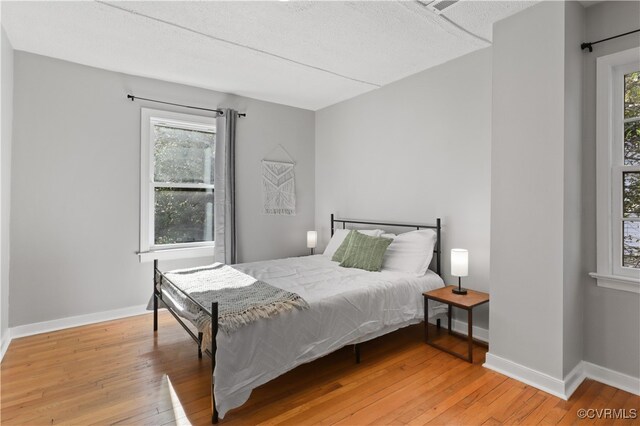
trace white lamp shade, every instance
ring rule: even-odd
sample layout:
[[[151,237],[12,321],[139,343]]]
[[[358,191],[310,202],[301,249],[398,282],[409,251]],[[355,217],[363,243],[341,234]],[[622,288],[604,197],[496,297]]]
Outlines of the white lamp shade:
[[[317,244],[317,232],[315,231],[308,231],[307,234],[307,248],[315,248]]]
[[[468,276],[468,250],[464,249],[451,249],[451,275],[461,277]]]

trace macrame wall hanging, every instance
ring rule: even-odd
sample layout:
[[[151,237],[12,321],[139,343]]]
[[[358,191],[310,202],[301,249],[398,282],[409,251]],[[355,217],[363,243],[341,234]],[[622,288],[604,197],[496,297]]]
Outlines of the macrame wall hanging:
[[[295,180],[295,172],[294,174],[295,163],[284,147],[278,144],[278,148],[285,154],[289,161],[279,161],[266,159],[262,159],[262,163],[263,214],[272,215],[296,215]]]

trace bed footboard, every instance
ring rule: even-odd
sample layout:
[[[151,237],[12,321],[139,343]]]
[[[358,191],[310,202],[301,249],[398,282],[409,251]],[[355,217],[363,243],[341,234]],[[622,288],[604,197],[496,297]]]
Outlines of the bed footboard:
[[[170,286],[181,293],[198,306],[208,315],[211,317],[211,344],[210,348],[204,351],[211,359],[211,401],[212,413],[211,422],[215,424],[219,422],[219,417],[215,401],[214,384],[215,380],[214,375],[216,364],[217,341],[219,309],[218,302],[212,302],[210,310],[205,308],[188,294],[173,283],[158,269],[158,260],[154,260],[153,297],[153,328],[155,333],[158,329],[158,308],[160,304],[169,311],[172,315],[185,330],[198,346],[198,357],[202,358],[202,346],[203,333],[199,331],[197,336],[182,320],[169,304],[162,299],[162,293],[159,287],[165,284]]]
[[[212,365],[211,374],[211,394],[212,416],[212,423],[218,423],[218,414],[215,403],[214,382],[215,381],[214,377],[216,362],[217,343],[218,321],[218,302],[213,302],[211,306],[211,367]]]
[[[159,297],[158,292],[159,292],[157,284],[158,284],[157,278],[158,268],[158,261],[157,258],[154,262],[154,267],[153,290],[153,309],[154,307],[153,316],[153,329],[155,333],[158,329],[158,301]]]

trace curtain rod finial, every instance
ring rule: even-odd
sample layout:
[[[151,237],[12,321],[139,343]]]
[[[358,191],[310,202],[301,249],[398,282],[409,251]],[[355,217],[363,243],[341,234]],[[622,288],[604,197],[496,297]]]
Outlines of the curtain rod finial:
[[[593,50],[592,43],[582,43],[581,46],[581,50],[589,49],[589,52],[593,52]]]

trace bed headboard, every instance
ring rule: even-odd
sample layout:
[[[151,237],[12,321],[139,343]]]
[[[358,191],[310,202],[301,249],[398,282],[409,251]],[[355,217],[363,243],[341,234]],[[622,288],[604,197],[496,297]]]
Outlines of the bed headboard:
[[[425,229],[435,229],[437,236],[436,244],[434,249],[436,268],[436,273],[441,276],[441,219],[437,217],[435,225],[387,222],[350,219],[335,218],[334,214],[331,214],[331,235],[332,237],[336,228],[336,223],[342,223],[342,229],[345,229],[347,224],[370,225],[407,228],[415,228],[416,230]]]

